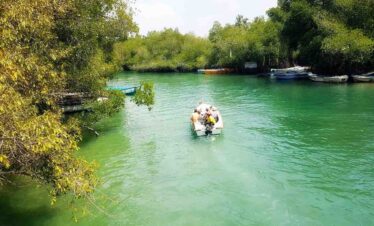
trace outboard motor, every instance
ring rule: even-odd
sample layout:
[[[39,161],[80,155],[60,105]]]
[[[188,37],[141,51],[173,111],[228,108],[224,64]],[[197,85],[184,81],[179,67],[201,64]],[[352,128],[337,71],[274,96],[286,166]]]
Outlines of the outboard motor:
[[[206,127],[206,131],[205,129],[206,133],[205,131],[206,135],[209,135],[213,133],[212,131],[214,126],[210,124],[207,124]]]

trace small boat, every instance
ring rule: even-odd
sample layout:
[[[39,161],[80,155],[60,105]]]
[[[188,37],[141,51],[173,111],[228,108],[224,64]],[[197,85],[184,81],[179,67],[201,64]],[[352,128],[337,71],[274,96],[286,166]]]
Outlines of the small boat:
[[[218,69],[199,69],[197,72],[200,74],[211,75],[215,75],[226,74],[233,73],[234,71],[234,69],[226,68],[220,68]]]
[[[296,66],[296,67],[287,68],[283,69],[271,69],[271,73],[270,74],[271,78],[279,80],[293,80],[304,79],[308,78],[308,70],[311,68],[307,67]]]
[[[290,72],[286,72],[284,73],[279,73],[271,74],[271,78],[273,78],[279,80],[297,80],[304,79],[308,78],[308,73]]]
[[[315,82],[335,83],[344,83],[348,82],[349,77],[348,75],[334,76],[321,76],[314,74],[309,74],[309,79]]]
[[[131,95],[135,95],[136,92],[139,87],[129,86],[116,86],[114,87],[109,87],[106,89],[111,90],[117,90],[122,92],[126,95],[131,96]]]
[[[353,75],[352,77],[355,83],[356,82],[374,82],[374,72],[370,72],[370,73],[359,75]]]
[[[199,74],[204,74],[205,73],[205,69],[198,69],[197,72]]]
[[[220,113],[217,108],[212,107],[213,114],[217,115],[216,116],[216,124],[212,127],[205,125],[204,120],[204,118],[207,112],[206,109],[210,109],[212,105],[201,103],[200,105],[196,107],[200,112],[201,115],[199,120],[195,122],[191,122],[192,126],[192,128],[198,137],[199,136],[214,135],[218,135],[222,133],[223,127],[223,121],[222,117]]]
[[[274,73],[279,73],[292,72],[296,72],[300,73],[309,71],[310,69],[310,67],[297,66],[293,67],[280,69],[271,69],[271,72]]]

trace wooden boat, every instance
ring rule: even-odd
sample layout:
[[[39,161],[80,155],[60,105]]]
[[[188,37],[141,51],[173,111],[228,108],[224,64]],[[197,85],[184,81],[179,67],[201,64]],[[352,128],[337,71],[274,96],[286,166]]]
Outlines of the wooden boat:
[[[211,75],[217,75],[233,73],[234,71],[234,69],[226,68],[220,68],[218,69],[200,69],[199,68],[198,73],[202,74]]]
[[[374,72],[370,72],[370,73],[359,75],[353,75],[352,77],[355,83],[356,82],[374,82]]]
[[[272,79],[283,80],[295,80],[304,79],[308,78],[308,74],[310,73],[306,72],[311,68],[307,67],[303,67],[297,66],[295,67],[288,68],[282,69],[271,69],[271,71],[270,75]]]
[[[192,128],[197,136],[216,135],[218,135],[222,133],[223,127],[223,120],[221,115],[219,111],[215,108],[208,104],[201,103],[200,105],[196,107],[200,112],[200,116],[199,120],[195,122],[191,122],[192,126]],[[207,109],[212,109],[213,114],[214,116],[215,114],[217,123],[212,127],[205,125],[204,119],[206,115],[207,111]]]
[[[309,74],[309,79],[315,82],[335,83],[345,83],[347,82],[349,78],[348,75],[334,76],[320,76],[313,74]]]

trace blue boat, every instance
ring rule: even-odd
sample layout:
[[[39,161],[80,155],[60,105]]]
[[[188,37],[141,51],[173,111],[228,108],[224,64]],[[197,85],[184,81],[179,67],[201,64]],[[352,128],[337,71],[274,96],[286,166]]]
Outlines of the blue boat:
[[[109,87],[106,89],[111,90],[117,90],[122,92],[126,95],[130,96],[131,95],[135,95],[137,90],[140,87],[132,86],[115,86],[113,87]]]

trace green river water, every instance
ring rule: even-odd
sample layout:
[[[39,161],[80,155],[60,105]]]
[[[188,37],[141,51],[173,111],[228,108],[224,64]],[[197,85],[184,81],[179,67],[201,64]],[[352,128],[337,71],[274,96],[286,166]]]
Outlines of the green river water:
[[[144,107],[136,107],[128,98],[124,111],[98,125],[101,136],[97,138],[89,136],[81,146],[81,155],[90,160],[96,160],[100,163],[99,176],[103,179],[97,193],[97,205],[102,206],[107,213],[91,208],[91,214],[76,223],[72,222],[72,211],[62,199],[54,209],[50,207],[48,194],[44,188],[28,183],[21,186],[4,188],[0,195],[0,225],[90,225],[297,225],[374,225],[374,84],[329,85],[306,82],[277,82],[249,76],[205,76],[193,74],[118,74],[110,85],[138,84],[142,79],[155,82],[156,103],[151,113]],[[189,119],[193,109],[201,99],[213,104],[221,110],[225,124],[224,133],[218,136],[196,138],[191,131]],[[77,206],[85,205],[82,200]]]

